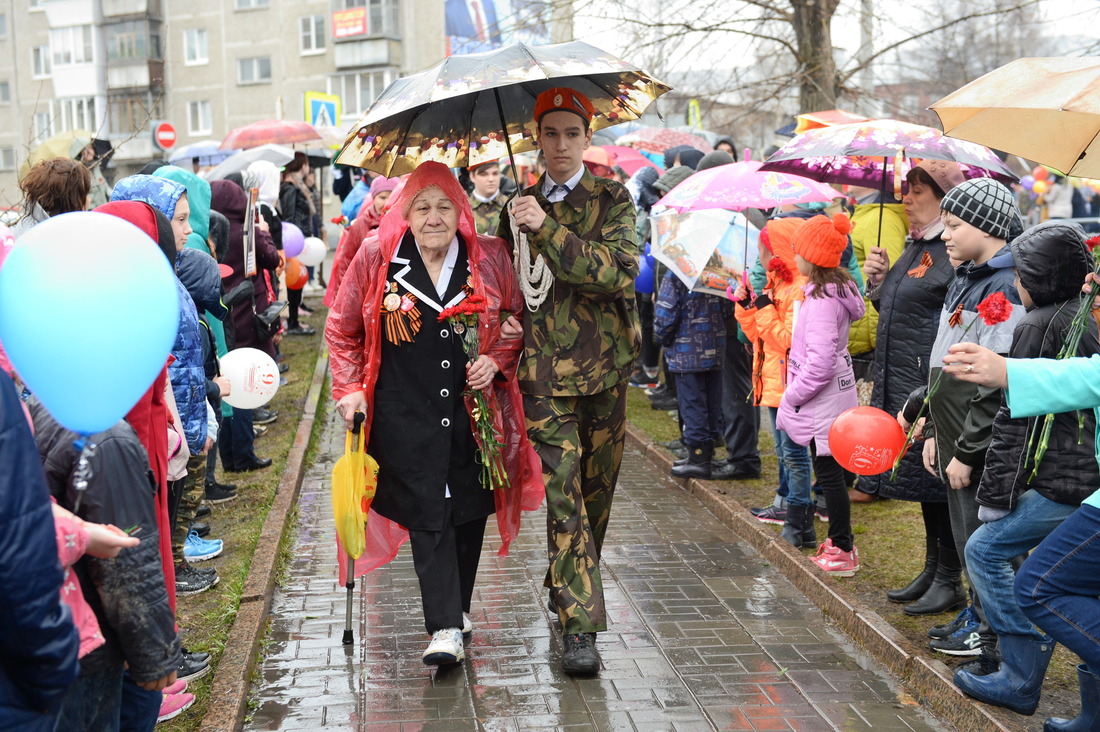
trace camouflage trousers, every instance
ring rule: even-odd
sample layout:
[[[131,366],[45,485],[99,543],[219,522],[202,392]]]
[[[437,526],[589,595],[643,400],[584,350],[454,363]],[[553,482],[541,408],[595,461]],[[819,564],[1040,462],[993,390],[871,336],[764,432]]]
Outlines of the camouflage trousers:
[[[524,403],[529,437],[542,462],[547,501],[547,522],[549,567],[544,584],[549,589],[565,634],[604,631],[607,624],[599,562],[624,446],[626,418],[626,384],[622,383],[595,395],[556,397],[524,395]]]
[[[172,522],[172,547],[174,560],[178,562],[182,560],[185,541],[196,513],[204,497],[207,462],[207,454],[190,456],[187,465],[187,476],[179,480],[175,493],[170,493],[170,500],[177,500],[174,510],[170,507]]]

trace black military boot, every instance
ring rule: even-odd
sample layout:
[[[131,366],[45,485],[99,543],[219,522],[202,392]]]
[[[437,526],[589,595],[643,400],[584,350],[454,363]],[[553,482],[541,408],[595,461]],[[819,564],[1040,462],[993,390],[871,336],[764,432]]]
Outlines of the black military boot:
[[[679,465],[674,465],[671,470],[671,476],[679,478],[695,478],[710,479],[712,471],[712,463],[714,448],[712,444],[690,447],[687,462]]]

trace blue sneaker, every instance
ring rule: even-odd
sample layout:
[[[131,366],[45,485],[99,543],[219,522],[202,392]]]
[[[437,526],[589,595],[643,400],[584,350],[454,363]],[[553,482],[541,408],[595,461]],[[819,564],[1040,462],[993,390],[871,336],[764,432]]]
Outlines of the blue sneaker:
[[[972,605],[967,605],[963,610],[959,612],[955,619],[949,623],[942,625],[932,627],[927,633],[930,638],[945,638],[954,635],[964,629],[970,632],[976,631],[979,624],[979,621]]]
[[[195,562],[209,560],[214,558],[221,554],[223,550],[223,541],[219,539],[211,540],[202,539],[193,529],[189,533],[185,541],[184,550],[184,559],[190,562]]]

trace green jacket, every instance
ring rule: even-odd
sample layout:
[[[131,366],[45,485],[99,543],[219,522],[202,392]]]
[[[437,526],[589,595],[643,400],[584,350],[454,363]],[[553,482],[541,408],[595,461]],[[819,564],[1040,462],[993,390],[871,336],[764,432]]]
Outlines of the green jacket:
[[[554,279],[546,299],[534,313],[527,307],[523,315],[524,349],[518,372],[519,385],[524,394],[544,396],[585,396],[599,393],[627,380],[640,349],[640,336],[635,309],[634,281],[639,272],[635,228],[635,210],[628,191],[618,182],[595,177],[586,169],[578,185],[561,201],[552,204],[542,195],[542,178],[522,194],[534,196],[548,216],[538,231],[527,236],[533,256],[542,254]],[[498,234],[512,243],[511,230],[507,220],[502,220]]]
[[[469,195],[469,200],[474,216],[476,230],[479,234],[494,235],[498,229],[502,211],[507,199],[499,190],[497,194],[489,203],[482,202],[472,194]]]
[[[879,234],[879,204],[860,204],[855,207],[851,217],[852,227],[851,238],[856,259],[861,270],[871,247],[882,246],[887,250],[891,265],[899,259],[908,235],[908,220],[902,204],[883,204],[881,238]],[[849,354],[856,355],[875,349],[878,311],[869,300],[865,300],[866,314],[852,325],[849,335]]]

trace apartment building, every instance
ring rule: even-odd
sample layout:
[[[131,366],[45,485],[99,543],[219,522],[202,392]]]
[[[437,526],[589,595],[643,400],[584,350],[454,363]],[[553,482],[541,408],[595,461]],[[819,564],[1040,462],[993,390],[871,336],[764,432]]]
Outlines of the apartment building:
[[[111,142],[117,148],[110,165],[116,177],[134,172],[150,159],[167,156],[152,142],[152,123],[168,120],[178,132],[177,145],[223,136],[234,127],[265,118],[303,119],[306,92],[337,94],[341,100],[340,126],[348,127],[394,77],[439,63],[447,50],[442,0],[73,0],[0,0],[0,207],[18,201],[17,175],[20,164],[39,142],[63,130],[86,129]]]

